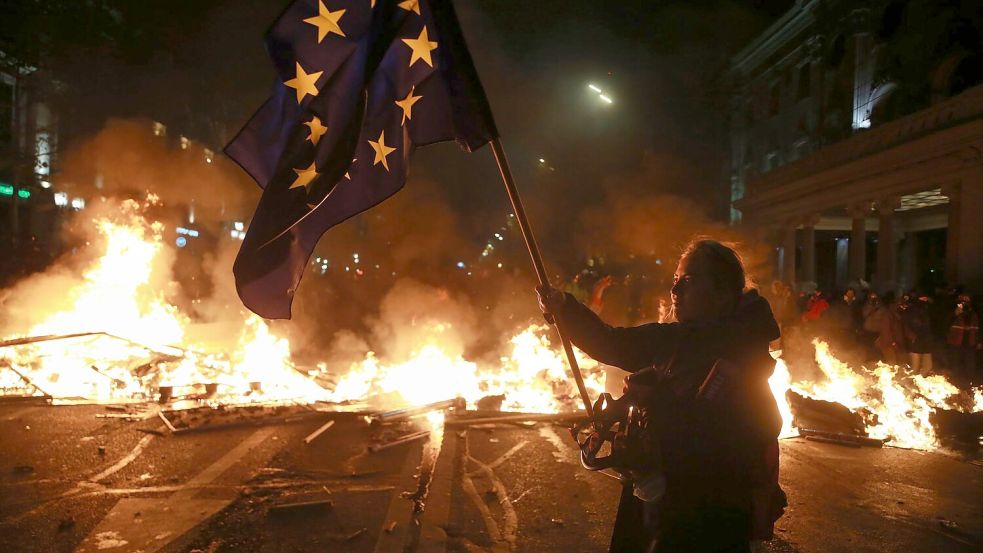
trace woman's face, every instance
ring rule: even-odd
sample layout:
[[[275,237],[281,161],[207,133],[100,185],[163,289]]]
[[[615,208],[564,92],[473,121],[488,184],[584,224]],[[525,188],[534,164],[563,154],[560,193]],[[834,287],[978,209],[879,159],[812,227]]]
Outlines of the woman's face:
[[[700,322],[712,320],[722,315],[727,304],[727,300],[715,286],[710,269],[710,263],[701,255],[681,257],[673,279],[674,283],[671,292],[672,306],[678,322]]]

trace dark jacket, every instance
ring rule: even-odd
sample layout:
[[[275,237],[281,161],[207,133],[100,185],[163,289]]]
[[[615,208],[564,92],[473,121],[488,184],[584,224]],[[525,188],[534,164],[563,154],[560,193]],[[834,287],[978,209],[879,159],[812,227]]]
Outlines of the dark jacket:
[[[676,542],[682,550],[700,550],[700,544],[685,541],[703,533],[701,521],[720,520],[720,513],[736,513],[746,540],[751,536],[751,499],[754,488],[770,484],[777,488],[777,438],[782,421],[767,381],[775,366],[768,349],[769,342],[779,337],[779,330],[768,303],[754,291],[746,293],[733,314],[710,324],[656,323],[627,328],[611,327],[600,320],[595,314],[569,297],[558,315],[562,328],[576,345],[598,361],[633,372],[652,366],[658,379],[656,390],[644,411],[657,425],[667,490],[660,504],[656,534],[665,542]],[[737,369],[728,373],[719,393],[711,400],[699,392],[712,368],[722,362]],[[713,534],[713,524],[704,530]]]

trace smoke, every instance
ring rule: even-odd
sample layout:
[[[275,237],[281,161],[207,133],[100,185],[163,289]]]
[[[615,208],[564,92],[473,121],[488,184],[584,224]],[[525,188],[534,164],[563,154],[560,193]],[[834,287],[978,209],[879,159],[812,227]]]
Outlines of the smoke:
[[[179,295],[170,273],[176,256],[172,249],[163,247],[153,252],[150,247],[141,255],[143,245],[127,236],[114,240],[112,227],[121,226],[132,229],[132,236],[152,241],[165,227],[160,223],[148,225],[142,215],[151,202],[142,205],[135,201],[103,198],[88,204],[86,209],[72,214],[62,229],[67,251],[45,270],[23,279],[0,294],[0,328],[6,336],[29,333],[70,333],[92,331],[107,331],[126,335],[126,316],[137,315],[128,311],[115,319],[102,317],[113,308],[108,303],[130,292],[138,296],[136,300],[147,306],[157,297],[172,299]],[[77,318],[68,317],[81,304],[102,311]],[[133,259],[146,260],[148,265],[138,267],[114,264]],[[131,274],[119,275],[120,270]]]
[[[149,193],[156,195],[165,206],[194,205],[195,218],[214,222],[239,218],[258,200],[257,188],[242,171],[237,168],[219,152],[211,152],[211,162],[206,161],[206,148],[193,141],[184,149],[178,137],[155,136],[150,120],[110,118],[98,133],[73,146],[61,160],[61,169],[55,177],[57,187],[84,197],[143,197]]]

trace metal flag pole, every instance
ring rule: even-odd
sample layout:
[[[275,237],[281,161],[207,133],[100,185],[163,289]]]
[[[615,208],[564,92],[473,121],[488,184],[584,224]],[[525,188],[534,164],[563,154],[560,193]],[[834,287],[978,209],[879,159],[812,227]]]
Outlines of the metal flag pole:
[[[513,179],[504,150],[501,144],[500,139],[496,137],[491,142],[492,150],[503,180],[523,237],[534,266],[540,286],[550,286],[549,278],[547,274],[535,239],[526,217],[524,209]],[[570,342],[564,334],[560,322],[554,318],[553,323],[559,336],[569,364],[581,396],[588,417],[593,418],[592,404]]]

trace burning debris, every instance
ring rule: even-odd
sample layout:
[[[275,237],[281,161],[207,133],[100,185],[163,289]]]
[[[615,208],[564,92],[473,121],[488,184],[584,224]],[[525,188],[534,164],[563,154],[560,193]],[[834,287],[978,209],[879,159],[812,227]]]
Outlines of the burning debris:
[[[374,438],[369,449],[376,452],[430,437],[430,447],[439,450],[444,423],[454,426],[573,421],[583,419],[564,359],[549,342],[547,326],[532,324],[510,337],[504,354],[475,361],[465,358],[461,329],[437,316],[398,324],[407,314],[400,311],[381,337],[397,345],[379,355],[366,347],[361,359],[344,366],[320,364],[316,370],[300,371],[291,359],[290,342],[272,332],[264,320],[239,312],[234,335],[223,340],[202,340],[195,317],[180,310],[163,292],[173,256],[163,242],[163,224],[146,220],[144,213],[152,198],[143,205],[131,200],[92,221],[97,232],[90,247],[100,252],[66,289],[63,275],[43,274],[33,283],[17,285],[27,300],[8,294],[4,304],[7,340],[0,342],[0,394],[49,398],[53,402],[160,405],[102,414],[139,422],[157,415],[171,434],[326,416],[323,410],[360,412],[385,429]],[[793,381],[784,362],[779,359],[771,383],[785,420],[782,436],[808,435],[816,439],[928,449],[939,447],[938,429],[966,438],[978,435],[983,389],[971,398],[940,376],[920,376],[905,368],[878,364],[872,368],[852,368],[834,357],[825,343],[816,341],[816,361],[825,378],[817,382]],[[588,388],[595,397],[603,388],[603,370],[577,351]],[[304,441],[308,444],[330,427],[330,420]],[[426,419],[425,428],[408,429],[407,424]],[[54,281],[64,286],[56,296],[50,287]]]
[[[864,367],[854,368],[836,358],[831,352],[827,343],[815,339],[815,361],[825,378],[819,381],[792,381],[784,361],[778,360],[775,373],[770,382],[783,416],[782,437],[801,435],[824,441],[836,441],[854,444],[898,447],[930,450],[940,447],[939,431],[971,442],[979,440],[983,432],[972,433],[983,427],[979,422],[983,406],[979,400],[983,389],[975,389],[972,395],[959,389],[941,375],[923,376],[906,367],[888,365],[878,361],[873,368]]]

